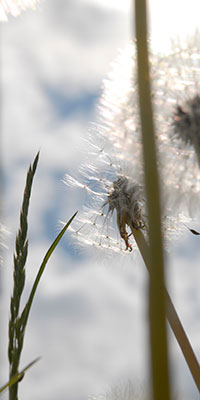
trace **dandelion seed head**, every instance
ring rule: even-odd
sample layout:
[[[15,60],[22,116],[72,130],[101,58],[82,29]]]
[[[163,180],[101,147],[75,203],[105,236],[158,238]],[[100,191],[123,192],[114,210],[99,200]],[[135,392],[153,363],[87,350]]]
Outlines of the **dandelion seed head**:
[[[99,118],[96,124],[91,125],[86,141],[86,153],[88,157],[79,170],[80,176],[73,179],[66,175],[66,183],[71,186],[75,186],[85,192],[85,207],[71,227],[74,236],[82,243],[87,246],[92,245],[99,248],[123,253],[136,248],[131,232],[131,228],[144,229],[145,234],[148,221],[146,214],[146,201],[144,189],[144,174],[137,87],[137,78],[135,48],[134,41],[121,53],[117,62],[113,66],[113,71],[105,81],[103,93],[99,106]],[[195,142],[200,142],[198,126],[200,121],[200,92],[198,86],[200,79],[200,40],[198,36],[183,48],[174,45],[172,52],[165,56],[150,53],[150,57],[152,81],[152,98],[156,131],[156,141],[158,153],[158,167],[162,186],[163,226],[164,237],[171,239],[183,230],[185,218],[189,222],[191,215],[198,210],[200,187],[200,170],[196,160],[196,154],[193,148]]]
[[[169,201],[168,206],[174,208],[174,212],[183,212],[187,215],[194,216],[199,214],[200,172],[200,91],[199,83],[200,81],[200,35],[197,31],[194,36],[188,39],[183,45],[177,42],[172,44],[171,53],[164,57],[160,61],[159,74],[161,78],[159,83],[163,89],[163,93],[157,92],[156,98],[157,104],[156,117],[158,133],[163,138],[158,147],[163,161],[163,174],[162,178],[164,186],[168,193]]]
[[[106,253],[128,254],[132,249],[135,254],[136,246],[133,235],[131,233],[131,228],[138,229],[142,229],[146,236],[148,224],[146,208],[146,200],[142,182],[135,179],[136,175],[131,160],[117,157],[114,159],[115,149],[109,141],[109,136],[104,138],[104,148],[98,146],[98,142],[99,132],[93,131],[93,134],[87,142],[87,151],[88,156],[86,161],[79,169],[79,176],[73,177],[66,175],[65,182],[67,185],[75,187],[85,193],[85,204],[69,228],[72,235],[79,243],[83,248],[94,247],[97,249],[106,251]],[[172,236],[176,233],[177,229],[180,230],[182,219],[180,218],[175,221],[170,215],[163,218],[165,232],[168,237]],[[95,143],[95,150],[94,152],[93,140]],[[92,148],[92,154],[89,153]]]
[[[126,232],[126,221],[128,217],[131,220],[134,227],[141,228],[143,224],[142,219],[142,202],[143,202],[141,185],[137,184],[132,175],[132,163],[124,157],[119,157],[112,142],[106,134],[106,129],[102,127],[96,126],[89,133],[89,137],[86,142],[88,156],[85,162],[79,169],[79,177],[75,178],[69,175],[65,175],[65,183],[69,186],[75,186],[85,192],[85,205],[72,225],[70,230],[79,242],[87,246],[90,244],[100,249],[109,250],[119,253],[123,253],[127,247],[128,240],[128,236],[131,232]],[[131,244],[129,250],[136,246]]]

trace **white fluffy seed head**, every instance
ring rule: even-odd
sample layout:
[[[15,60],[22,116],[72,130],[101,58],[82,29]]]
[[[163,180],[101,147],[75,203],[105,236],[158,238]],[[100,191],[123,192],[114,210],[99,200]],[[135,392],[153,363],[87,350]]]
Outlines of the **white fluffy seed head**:
[[[117,252],[123,252],[125,249],[125,240],[122,233],[123,219],[130,218],[134,227],[143,228],[143,221],[142,216],[144,208],[144,202],[142,188],[128,173],[129,163],[114,156],[114,147],[105,135],[103,140],[104,148],[98,146],[99,139],[101,144],[102,136],[99,138],[99,127],[98,132],[93,130],[92,135],[87,143],[88,158],[84,164],[80,169],[80,176],[76,178],[66,175],[64,182],[70,186],[75,186],[85,191],[86,195],[86,200],[84,209],[79,213],[70,230],[82,244],[86,246],[90,244],[101,249],[111,250]]]
[[[93,130],[93,134],[87,142],[87,146],[88,158],[79,170],[79,177],[73,177],[66,174],[65,183],[71,187],[72,186],[85,193],[85,199],[84,206],[75,219],[69,229],[76,240],[85,247],[92,246],[99,249],[118,253],[123,254],[127,254],[127,250],[136,250],[136,245],[132,236],[130,226],[136,229],[142,229],[146,236],[148,226],[148,222],[146,210],[146,200],[142,182],[135,181],[137,176],[133,175],[134,169],[131,161],[117,158],[110,158],[115,155],[115,150],[109,140],[109,136],[104,136],[104,148],[98,147],[99,131],[99,126],[97,131]],[[180,215],[175,218],[171,215],[166,215],[163,217],[164,231],[167,237],[174,237],[183,227],[182,222],[187,221]],[[100,144],[101,142],[102,137],[100,134]],[[126,152],[123,153],[125,158]]]
[[[124,241],[128,250],[134,245],[134,241],[130,234],[126,221],[131,221],[132,226],[145,230],[148,225],[146,214],[146,202],[144,190],[144,174],[141,138],[141,129],[139,119],[135,49],[135,44],[131,43],[121,55],[119,60],[114,66],[112,73],[104,83],[104,89],[99,108],[99,122],[91,127],[86,144],[86,151],[88,157],[80,169],[80,178],[66,177],[66,183],[83,189],[86,194],[86,203],[83,211],[76,220],[71,229],[78,239],[85,245],[92,244],[101,248],[119,251],[125,250]],[[196,159],[196,154],[192,146],[194,134],[188,133],[186,126],[189,120],[188,113],[192,122],[193,130],[198,130],[199,114],[198,107],[199,103],[198,84],[200,80],[200,41],[199,36],[194,40],[193,47],[191,42],[184,48],[177,49],[174,45],[172,53],[164,57],[152,54],[150,56],[152,77],[152,97],[156,130],[156,141],[158,153],[158,167],[161,179],[161,187],[164,213],[163,220],[163,229],[165,236],[170,237],[183,229],[183,223],[190,220],[189,212],[199,209],[200,177],[200,171]]]
[[[160,100],[160,119],[162,122],[163,130],[158,126],[159,132],[163,132],[164,139],[162,144],[159,149],[164,161],[164,167],[163,180],[168,193],[169,201],[169,208],[175,208],[176,210],[194,217],[199,216],[200,172],[200,93],[199,87],[200,77],[200,36],[198,32],[182,46],[178,43],[173,44],[171,55],[163,59],[162,64],[163,75],[162,84],[165,88],[166,92],[166,96]],[[157,116],[159,111],[158,107]]]
[[[174,208],[178,212],[195,216],[198,210],[200,187],[200,135],[199,131],[200,113],[200,91],[199,87],[200,77],[200,35],[198,31],[183,47],[178,43],[173,43],[170,54],[163,56],[150,53],[152,85],[152,98],[156,131],[156,138],[158,153],[158,165],[162,186],[163,201],[172,214]],[[133,42],[122,54],[111,75],[109,80],[105,81],[105,87],[103,96],[101,100],[101,117],[107,128],[116,149],[120,149],[119,153],[126,154],[126,159],[130,159],[134,171],[132,175],[139,183],[143,182],[143,169],[140,122],[139,121],[136,66],[135,59],[135,46]]]

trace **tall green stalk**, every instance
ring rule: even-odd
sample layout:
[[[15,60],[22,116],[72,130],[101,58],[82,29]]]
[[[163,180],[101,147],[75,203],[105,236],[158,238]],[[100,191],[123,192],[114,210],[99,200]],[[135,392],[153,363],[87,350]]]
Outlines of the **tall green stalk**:
[[[10,379],[18,374],[18,369],[23,343],[24,336],[21,331],[21,326],[19,312],[21,297],[24,288],[25,280],[25,267],[28,251],[28,242],[27,235],[28,223],[27,219],[32,186],[34,176],[38,162],[39,155],[38,153],[32,165],[28,170],[23,200],[20,216],[20,227],[16,239],[14,259],[14,265],[13,278],[14,282],[13,287],[13,293],[11,298],[10,307],[9,336],[8,355],[10,367],[9,375]],[[9,400],[17,400],[18,382],[9,387]]]
[[[138,86],[142,135],[145,179],[149,225],[149,258],[150,268],[149,291],[149,318],[151,359],[152,385],[154,400],[170,400],[170,395],[169,372],[168,363],[168,351],[166,325],[166,301],[164,289],[164,265],[163,248],[161,228],[160,194],[159,191],[159,180],[156,162],[156,154],[153,115],[151,99],[151,90],[147,42],[148,38],[147,33],[147,13],[145,0],[135,0],[135,20],[136,32],[137,54],[138,78]]]

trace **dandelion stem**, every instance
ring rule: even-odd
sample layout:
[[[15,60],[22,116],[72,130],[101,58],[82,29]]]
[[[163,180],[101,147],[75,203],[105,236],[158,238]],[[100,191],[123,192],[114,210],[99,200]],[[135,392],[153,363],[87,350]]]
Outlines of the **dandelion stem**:
[[[181,349],[189,369],[192,375],[198,389],[200,392],[200,366],[197,359],[192,347],[188,338],[181,322],[171,299],[166,289],[165,288],[166,305],[167,303],[166,314],[167,318],[173,332]],[[132,227],[132,232],[144,262],[148,271],[150,271],[149,256],[149,248],[144,236],[141,230],[137,230]]]

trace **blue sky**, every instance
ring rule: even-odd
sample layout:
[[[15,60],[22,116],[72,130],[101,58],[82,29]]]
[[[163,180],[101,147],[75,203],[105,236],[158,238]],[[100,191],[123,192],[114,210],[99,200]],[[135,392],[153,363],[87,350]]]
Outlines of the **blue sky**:
[[[35,11],[27,11],[17,18],[10,17],[8,23],[2,25],[1,32],[3,101],[2,112],[2,136],[5,189],[4,208],[5,222],[11,234],[5,239],[9,248],[5,254],[5,262],[1,270],[3,289],[1,312],[4,328],[1,353],[4,367],[1,376],[2,383],[7,380],[7,367],[6,352],[8,307],[12,284],[12,251],[19,218],[19,213],[27,168],[39,149],[40,161],[34,183],[29,219],[30,239],[30,252],[27,268],[27,294],[44,254],[60,228],[59,220],[67,220],[75,211],[83,206],[84,198],[64,185],[62,181],[65,174],[78,169],[84,157],[80,144],[88,129],[89,122],[97,120],[96,108],[102,89],[102,82],[112,68],[111,64],[118,54],[119,49],[127,44],[131,36],[130,1],[70,0],[43,0]],[[138,256],[133,256],[132,260],[113,258],[113,263],[107,262],[107,256],[98,256],[98,261],[93,255],[82,253],[72,241],[64,238],[51,260],[41,282],[27,329],[24,350],[21,363],[22,367],[40,354],[43,358],[26,376],[20,390],[20,398],[39,399],[58,399],[85,400],[93,393],[102,393],[118,380],[131,378],[136,385],[145,385],[148,373],[147,343],[147,316],[145,292],[147,283],[146,273]],[[184,240],[173,246],[169,271],[169,282],[175,303],[195,348],[199,351],[199,276],[197,240],[186,233]],[[192,0],[189,7],[187,1],[169,1],[163,6],[160,1],[152,0],[151,4],[152,14],[151,18],[153,45],[163,52],[167,47],[172,36],[192,33],[199,22],[199,1]],[[178,389],[186,399],[197,399],[198,395],[184,361],[174,339],[170,335],[173,367],[177,375]]]

